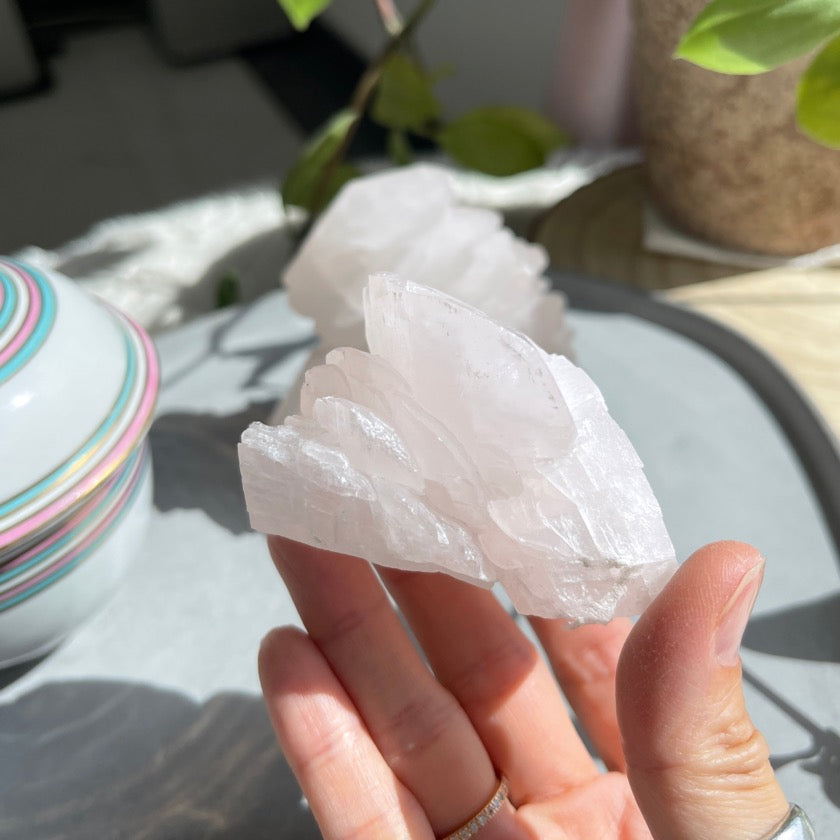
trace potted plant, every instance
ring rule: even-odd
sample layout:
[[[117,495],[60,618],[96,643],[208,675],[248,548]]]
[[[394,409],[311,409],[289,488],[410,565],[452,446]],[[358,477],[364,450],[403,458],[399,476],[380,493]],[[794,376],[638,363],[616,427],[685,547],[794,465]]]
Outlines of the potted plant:
[[[378,56],[374,57],[358,81],[350,103],[333,115],[307,144],[284,178],[282,192],[285,203],[317,215],[346,182],[360,173],[346,155],[360,122],[367,117],[387,129],[389,157],[397,166],[412,161],[417,147],[438,149],[465,168],[497,176],[511,175],[542,165],[550,151],[569,142],[565,133],[543,115],[526,108],[508,105],[481,106],[453,118],[446,116],[435,93],[435,84],[449,70],[427,67],[411,38],[435,5],[435,0],[416,0],[403,18],[392,0],[373,0],[388,40]],[[297,30],[304,29],[331,4],[332,0],[277,0]]]
[[[840,2],[831,0],[635,0],[637,86],[648,190],[652,199],[677,226],[704,239],[741,250],[781,255],[805,253],[840,242],[840,135]]]

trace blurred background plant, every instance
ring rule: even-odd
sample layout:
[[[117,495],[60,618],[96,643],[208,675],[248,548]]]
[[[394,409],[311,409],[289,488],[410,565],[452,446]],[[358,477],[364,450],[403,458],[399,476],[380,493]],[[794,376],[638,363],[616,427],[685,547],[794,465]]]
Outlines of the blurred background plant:
[[[360,174],[360,169],[346,158],[350,144],[365,115],[388,130],[387,146],[390,159],[399,166],[411,162],[417,150],[439,149],[463,167],[496,176],[506,176],[541,166],[553,150],[569,143],[568,135],[540,113],[520,106],[505,105],[477,107],[448,120],[435,93],[435,83],[455,70],[448,66],[427,68],[411,38],[437,0],[420,0],[404,19],[392,0],[373,0],[388,41],[361,75],[349,103],[332,116],[307,143],[283,180],[282,193],[285,204],[301,207],[313,214],[320,212],[345,183]],[[303,30],[331,4],[332,0],[277,0],[297,30]]]
[[[731,75],[751,75],[764,73],[816,50],[816,54],[801,77],[796,92],[796,117],[801,130],[813,139],[832,148],[840,148],[840,2],[836,0],[711,0],[696,18],[678,46],[675,55],[707,69]]]

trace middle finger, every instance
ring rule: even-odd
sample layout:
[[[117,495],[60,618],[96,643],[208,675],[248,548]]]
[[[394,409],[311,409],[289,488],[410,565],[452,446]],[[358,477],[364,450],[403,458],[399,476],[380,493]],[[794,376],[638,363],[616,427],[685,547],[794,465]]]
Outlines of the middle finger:
[[[379,572],[406,616],[437,675],[465,709],[499,771],[509,780],[511,800],[518,806],[548,798],[593,779],[600,773],[573,725],[556,682],[544,660],[492,593],[442,574],[426,574],[383,569]]]
[[[625,771],[625,763],[616,713],[615,678],[619,654],[633,624],[627,618],[617,618],[605,625],[596,624],[574,627],[564,620],[532,618],[530,622],[544,649],[565,695],[599,755],[604,761],[608,769]]]

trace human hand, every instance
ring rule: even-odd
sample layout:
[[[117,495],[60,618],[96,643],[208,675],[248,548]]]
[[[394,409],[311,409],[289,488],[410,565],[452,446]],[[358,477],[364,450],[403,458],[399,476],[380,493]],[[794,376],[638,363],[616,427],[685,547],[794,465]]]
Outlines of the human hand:
[[[633,628],[625,619],[571,629],[565,621],[536,619],[530,621],[551,667],[490,592],[442,575],[379,569],[380,577],[400,608],[429,663],[425,664],[371,567],[365,562],[270,536],[270,552],[296,604],[308,634],[293,628],[274,629],[264,640],[258,663],[269,714],[281,745],[326,839],[371,838],[430,840],[456,830],[483,808],[503,777],[509,782],[509,797],[475,837],[479,840],[570,840],[660,838],[671,840],[754,840],[765,836],[784,819],[789,806],[769,764],[766,744],[751,722],[744,706],[738,645],[762,577],[764,562],[754,548],[734,542],[710,544],[689,558]],[[601,772],[573,726],[563,693],[608,769]]]

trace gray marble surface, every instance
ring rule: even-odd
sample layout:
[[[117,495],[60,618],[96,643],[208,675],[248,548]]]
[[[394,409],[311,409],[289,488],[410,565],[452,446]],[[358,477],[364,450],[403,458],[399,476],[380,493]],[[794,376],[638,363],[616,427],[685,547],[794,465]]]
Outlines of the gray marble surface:
[[[249,530],[240,489],[234,443],[249,420],[267,418],[276,401],[295,380],[312,347],[310,324],[293,314],[278,291],[245,308],[225,310],[158,337],[164,385],[151,437],[155,463],[155,511],[139,555],[117,596],[57,650],[31,668],[0,673],[0,745],[0,840],[15,838],[309,838],[318,836],[289,771],[276,749],[259,697],[255,661],[259,639],[273,625],[298,622],[295,610],[268,561],[262,538]],[[625,314],[574,312],[578,359],[600,385],[613,413],[627,431],[644,460],[680,556],[713,539],[732,537],[756,543],[768,558],[766,580],[745,639],[748,702],[755,721],[767,735],[785,792],[809,812],[821,837],[840,836],[840,604],[839,559],[810,488],[787,440],[749,388],[711,353],[666,330]]]

